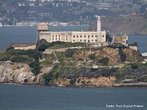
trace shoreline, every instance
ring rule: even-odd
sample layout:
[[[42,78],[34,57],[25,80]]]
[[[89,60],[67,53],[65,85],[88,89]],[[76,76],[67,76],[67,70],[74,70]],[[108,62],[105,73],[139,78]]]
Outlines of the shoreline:
[[[120,83],[112,84],[112,86],[83,86],[69,85],[70,86],[62,85],[63,86],[59,85],[52,85],[38,84],[22,84],[18,83],[4,82],[0,82],[0,84],[16,85],[21,86],[21,85],[24,86],[22,85],[27,86],[34,86],[49,87],[59,87],[63,88],[61,87],[66,88],[122,88],[129,87],[127,88],[137,87],[142,88],[143,87],[147,87],[147,82],[132,83]]]

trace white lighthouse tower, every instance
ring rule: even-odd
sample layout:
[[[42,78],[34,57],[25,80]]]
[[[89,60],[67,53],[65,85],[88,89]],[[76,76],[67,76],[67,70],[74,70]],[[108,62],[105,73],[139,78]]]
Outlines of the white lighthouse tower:
[[[97,36],[97,42],[99,42],[99,44],[102,40],[101,33],[102,29],[101,31],[101,21],[100,16],[96,15],[95,17],[97,18],[97,34],[98,38]]]
[[[97,20],[97,34],[100,35],[101,31],[101,21],[100,16],[96,16]]]

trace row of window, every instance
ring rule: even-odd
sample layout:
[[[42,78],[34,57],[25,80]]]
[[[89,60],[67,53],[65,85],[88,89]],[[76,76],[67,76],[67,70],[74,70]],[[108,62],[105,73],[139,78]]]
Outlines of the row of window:
[[[60,35],[52,35],[52,37],[60,37],[62,35],[58,34]],[[65,36],[68,37],[68,35]]]
[[[52,41],[55,41],[53,40],[58,41],[56,40],[60,41],[62,39],[60,37],[56,38],[58,37],[53,38],[55,37],[52,37]],[[66,36],[66,41],[68,41],[68,38]]]
[[[73,38],[80,38],[85,37],[83,38],[89,37],[87,38],[93,37],[91,38],[96,37],[97,39],[98,35],[87,35],[89,36],[83,35],[85,36],[79,35],[73,35]],[[60,37],[60,35],[52,35],[52,37]],[[68,37],[67,34],[66,37]],[[104,35],[101,36],[104,37]]]
[[[73,40],[73,42],[97,42],[97,40],[92,40],[94,39],[90,40]]]
[[[82,37],[86,38],[86,37],[86,35],[82,36],[83,35],[73,35],[73,38],[82,38]],[[95,35],[91,35],[92,38],[95,37],[97,38],[99,36]],[[89,39],[90,37],[90,35],[87,36]]]

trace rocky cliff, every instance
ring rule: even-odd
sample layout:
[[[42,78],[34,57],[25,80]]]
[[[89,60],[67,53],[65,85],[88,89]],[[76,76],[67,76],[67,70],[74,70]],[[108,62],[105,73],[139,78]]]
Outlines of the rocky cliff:
[[[79,60],[79,59],[81,60],[88,59],[89,55],[93,54],[95,55],[95,59],[93,60],[101,59],[99,58],[107,57],[109,60],[109,62],[107,63],[115,65],[118,64],[120,64],[122,62],[139,62],[143,61],[143,57],[141,56],[140,52],[129,48],[128,47],[124,48],[106,47],[101,47],[103,48],[95,49],[90,50],[92,51],[88,50],[83,50],[79,52],[79,51],[76,52],[74,56],[75,58],[75,59]]]
[[[27,64],[17,63],[13,63],[9,61],[5,61],[7,62],[1,62],[0,65],[0,82],[4,82],[15,83],[25,84],[23,83],[27,84],[31,84],[35,83],[36,79],[35,75],[31,72],[30,68]]]
[[[90,77],[92,78],[84,77],[79,77],[74,79],[70,78],[65,78],[67,77],[63,78],[59,78],[50,83],[51,85],[66,86],[74,86],[78,87],[82,86],[86,87],[84,86],[89,87],[111,87],[116,79],[114,76],[110,77],[104,77],[100,76],[102,77]]]
[[[50,66],[46,71],[44,67],[42,71],[43,72],[45,73],[41,73],[36,76],[32,73],[30,67],[29,68],[28,64],[20,63],[13,63],[9,61],[5,61],[7,62],[1,62],[0,65],[0,83],[9,83],[26,84],[43,84],[45,83],[44,76],[47,72],[51,70]],[[75,70],[74,72],[76,72],[73,74],[78,74],[78,76],[77,77],[73,76],[73,77],[70,75],[74,73],[66,73],[69,74],[64,76],[65,77],[60,77],[56,79],[51,80],[48,84],[50,85],[63,86],[80,86],[103,87],[108,87],[112,86],[113,82],[117,79],[114,76],[110,77],[96,76],[98,77],[91,76],[93,77],[83,76],[79,75],[84,73],[82,71],[78,69],[80,73],[75,73],[78,72],[78,71]]]

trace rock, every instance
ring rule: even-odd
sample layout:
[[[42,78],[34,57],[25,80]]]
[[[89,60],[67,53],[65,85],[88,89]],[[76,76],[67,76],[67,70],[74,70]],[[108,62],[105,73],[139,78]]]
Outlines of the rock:
[[[66,77],[62,78],[59,78],[55,80],[51,83],[52,85],[63,86],[74,86],[81,87],[79,86],[84,86],[88,87],[86,86],[91,87],[112,87],[113,82],[117,79],[113,76],[109,77],[99,77],[95,78],[95,77],[90,78],[86,77],[81,77],[74,79],[64,78]]]
[[[7,62],[2,62],[0,65],[0,82],[5,82],[14,83],[27,84],[31,84],[35,83],[35,80],[36,76],[32,73],[30,68],[27,64],[19,63],[12,63],[9,61],[5,61]]]

